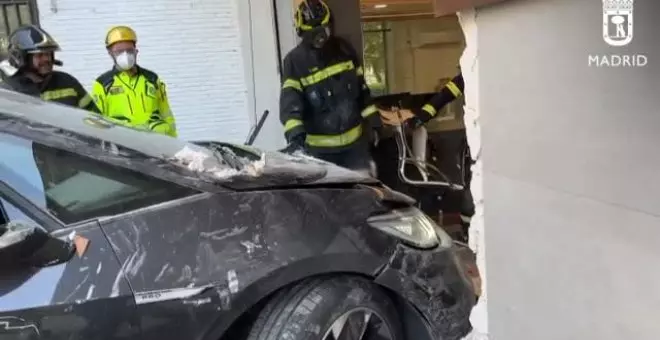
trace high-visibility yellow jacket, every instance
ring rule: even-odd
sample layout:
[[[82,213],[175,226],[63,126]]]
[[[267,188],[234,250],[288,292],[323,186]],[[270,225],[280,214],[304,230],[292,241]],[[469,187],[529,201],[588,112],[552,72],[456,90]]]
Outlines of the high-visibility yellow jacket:
[[[98,77],[92,87],[92,96],[102,114],[115,121],[132,127],[144,129],[176,137],[177,133],[174,117],[171,112],[164,82],[154,72],[138,66],[136,74],[132,74],[114,69],[107,72]]]

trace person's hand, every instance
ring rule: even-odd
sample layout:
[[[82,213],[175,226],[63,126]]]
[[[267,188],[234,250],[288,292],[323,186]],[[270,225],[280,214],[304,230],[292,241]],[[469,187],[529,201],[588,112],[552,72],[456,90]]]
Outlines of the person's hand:
[[[423,126],[425,122],[417,116],[414,116],[404,121],[403,125],[404,129],[409,129],[413,130],[419,128],[417,127]]]
[[[291,154],[297,151],[305,152],[305,144],[306,136],[304,133],[295,136],[290,139],[288,144],[285,148],[281,150],[281,152]]]

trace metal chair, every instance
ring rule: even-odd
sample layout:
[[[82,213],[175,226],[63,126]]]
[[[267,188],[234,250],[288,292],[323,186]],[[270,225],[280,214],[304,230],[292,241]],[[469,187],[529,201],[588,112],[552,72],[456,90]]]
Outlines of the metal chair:
[[[434,165],[427,161],[427,142],[428,134],[425,127],[422,126],[412,131],[412,146],[408,142],[403,124],[407,120],[415,115],[409,110],[401,109],[397,107],[392,107],[391,110],[380,110],[380,115],[384,125],[388,126],[393,130],[398,150],[398,175],[401,181],[409,185],[417,187],[457,190],[463,190],[464,186],[456,183],[452,183],[447,176]],[[416,176],[406,171],[411,165],[416,171]]]

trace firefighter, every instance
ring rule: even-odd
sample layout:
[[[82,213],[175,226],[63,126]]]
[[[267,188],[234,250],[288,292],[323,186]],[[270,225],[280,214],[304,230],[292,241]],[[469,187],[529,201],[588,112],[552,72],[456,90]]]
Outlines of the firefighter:
[[[78,80],[70,74],[52,69],[56,66],[61,66],[62,62],[55,59],[55,52],[60,50],[60,46],[46,31],[35,25],[24,25],[13,31],[8,38],[7,55],[5,59],[0,62],[0,76],[2,80],[0,87],[50,101],[91,111],[98,112],[97,108],[89,95]]]
[[[44,30],[34,25],[24,25],[12,32],[8,38],[7,55],[6,59],[0,61],[0,76],[2,80],[0,87],[17,92],[40,98],[44,100],[84,109],[93,112],[99,112],[92,99],[77,79],[68,73],[53,70],[55,65],[61,66],[62,62],[55,59],[54,53],[60,50],[58,43]],[[34,160],[41,178],[44,192],[54,183],[58,183],[76,174],[78,170],[72,167],[61,166],[53,167],[52,164],[57,164],[59,150],[40,143],[33,143],[32,148]],[[48,114],[47,110],[44,114]]]
[[[464,85],[464,81],[461,73],[460,73],[449,81],[431,98],[429,102],[422,107],[416,114],[405,122],[406,126],[414,129],[425,124],[435,118],[442,120],[447,117],[441,117],[437,115],[445,106],[463,95]],[[458,117],[461,122],[463,117]]]
[[[462,101],[464,86],[464,82],[461,72],[453,78],[445,82],[434,96],[417,113],[404,124],[411,128],[416,128],[422,125],[426,127],[430,141],[436,157],[436,165],[452,182],[464,185],[465,189],[461,191],[448,191],[442,198],[439,209],[443,211],[443,226],[459,226],[461,229],[451,233],[459,240],[466,241],[471,218],[474,214],[474,204],[470,189],[472,159],[469,150],[463,116]],[[449,105],[454,106],[450,115],[443,114],[443,109],[447,109]]]
[[[333,18],[330,10],[326,3],[321,0],[305,0],[298,6],[295,16],[296,33],[303,39],[284,59],[282,73],[282,85],[280,99],[280,116],[288,143],[286,151],[303,150],[313,156],[347,168],[366,173],[373,173],[371,157],[371,148],[377,141],[381,121],[364,78],[362,65],[357,54],[348,42],[332,33]]]
[[[137,128],[176,137],[177,133],[174,117],[171,112],[165,84],[157,74],[145,68],[139,66],[136,62],[138,51],[136,47],[137,41],[137,36],[134,30],[126,26],[115,26],[108,31],[105,40],[105,46],[114,63],[113,68],[99,76],[93,84],[92,95],[103,115],[116,122]]]

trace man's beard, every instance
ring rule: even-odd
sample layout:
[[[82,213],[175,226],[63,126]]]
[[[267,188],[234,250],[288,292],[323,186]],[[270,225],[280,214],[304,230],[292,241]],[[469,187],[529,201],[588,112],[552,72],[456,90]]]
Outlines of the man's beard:
[[[53,66],[54,66],[52,62],[45,62],[40,64],[34,68],[34,71],[38,74],[42,76],[45,76],[49,74],[53,71]]]

